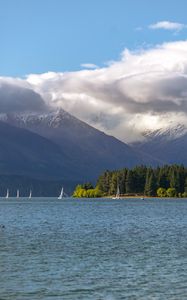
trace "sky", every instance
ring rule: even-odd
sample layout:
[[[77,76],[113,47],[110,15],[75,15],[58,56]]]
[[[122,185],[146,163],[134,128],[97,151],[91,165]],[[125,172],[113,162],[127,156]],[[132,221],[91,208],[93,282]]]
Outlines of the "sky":
[[[187,104],[186,100],[187,90],[187,19],[186,15],[187,5],[187,0],[96,0],[92,1],[86,0],[0,0],[0,26],[1,36],[0,59],[0,112],[12,111],[37,110],[37,102],[39,112],[47,106],[64,108],[79,118],[100,129],[125,141],[131,141],[142,138],[142,131],[156,129],[167,125],[171,122],[175,124],[181,123],[186,126],[186,118]]]
[[[164,20],[168,20],[173,22],[186,23],[186,14],[187,4],[186,0],[156,0],[83,0],[0,0],[0,28],[1,32],[0,63],[0,74],[3,76],[22,76],[32,73],[42,73],[50,71],[59,72],[79,70],[82,64],[90,63],[102,66],[108,61],[118,59],[124,48],[134,49],[169,41],[182,39],[186,38],[187,31],[183,30],[177,35],[170,31],[152,31],[148,29],[148,25]]]

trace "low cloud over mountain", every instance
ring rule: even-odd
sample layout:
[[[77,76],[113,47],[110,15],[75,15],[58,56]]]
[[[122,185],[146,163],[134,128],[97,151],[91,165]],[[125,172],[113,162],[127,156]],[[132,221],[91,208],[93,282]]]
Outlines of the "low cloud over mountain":
[[[43,111],[47,109],[47,107],[42,97],[31,88],[24,87],[25,83],[18,80],[13,81],[15,80],[3,79],[1,77],[0,82],[0,112],[2,113],[19,112],[28,112],[26,111],[34,112]]]
[[[141,132],[148,129],[155,129],[166,126],[169,118],[175,123],[183,123],[186,127],[187,101],[187,41],[179,41],[177,42],[167,43],[151,48],[134,51],[124,50],[119,61],[114,61],[102,68],[98,68],[93,70],[87,69],[75,72],[57,73],[51,72],[39,75],[35,74],[29,75],[26,79],[21,81],[22,85],[33,90],[41,95],[45,101],[46,105],[55,107],[59,106],[92,125],[125,141],[132,141],[137,139],[141,139]],[[31,92],[27,92],[27,103],[37,109],[43,109],[44,104],[39,96],[35,98],[34,102],[30,101]],[[21,103],[26,100],[21,99],[20,104],[20,109],[23,109]]]

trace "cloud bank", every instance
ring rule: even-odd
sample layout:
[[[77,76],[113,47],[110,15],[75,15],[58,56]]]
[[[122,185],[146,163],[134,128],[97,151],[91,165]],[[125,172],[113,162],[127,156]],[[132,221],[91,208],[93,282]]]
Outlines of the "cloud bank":
[[[179,42],[165,43],[150,49],[134,51],[124,50],[119,61],[112,62],[105,67],[92,70],[87,69],[74,72],[58,73],[52,72],[41,74],[29,74],[25,80],[11,80],[20,88],[32,89],[44,99],[46,105],[54,108],[61,107],[79,118],[100,129],[125,141],[133,141],[142,138],[142,132],[146,130],[153,130],[162,127],[173,126],[179,123],[187,125],[186,117],[187,111],[187,41],[177,41]]]

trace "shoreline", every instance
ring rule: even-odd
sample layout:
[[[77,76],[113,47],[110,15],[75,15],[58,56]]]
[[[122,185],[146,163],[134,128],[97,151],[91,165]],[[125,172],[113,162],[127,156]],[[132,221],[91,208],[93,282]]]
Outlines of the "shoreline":
[[[105,197],[101,197],[99,198],[110,199],[116,200],[120,199],[118,200],[122,199],[121,200],[125,199],[123,200],[128,199],[138,199],[142,200],[149,199],[187,199],[186,197],[164,197],[148,196],[120,196],[119,198],[113,199],[115,196],[107,196]]]

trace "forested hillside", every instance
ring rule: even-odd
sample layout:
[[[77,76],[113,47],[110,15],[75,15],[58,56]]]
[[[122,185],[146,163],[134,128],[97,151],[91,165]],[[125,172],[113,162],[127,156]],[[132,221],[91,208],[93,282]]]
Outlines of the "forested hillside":
[[[130,169],[126,168],[121,170],[111,171],[105,171],[99,178],[97,182],[97,188],[105,195],[115,195],[117,188],[118,184],[120,189],[120,194],[125,195],[132,195],[136,194],[138,195],[155,196],[166,197],[164,196],[172,197],[176,196],[183,197],[187,197],[187,169],[182,165],[164,165],[166,166],[154,168],[144,166],[140,166]]]

